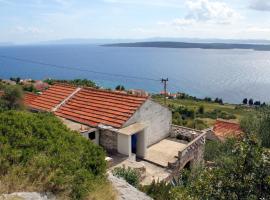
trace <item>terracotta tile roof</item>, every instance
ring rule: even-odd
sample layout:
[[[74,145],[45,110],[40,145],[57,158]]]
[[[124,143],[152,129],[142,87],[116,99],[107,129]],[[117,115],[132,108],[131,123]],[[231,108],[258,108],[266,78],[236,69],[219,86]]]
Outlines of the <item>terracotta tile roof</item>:
[[[31,102],[28,105],[30,108],[43,111],[50,111],[62,102],[73,93],[76,89],[75,87],[67,85],[57,84],[50,87],[44,92]]]
[[[102,124],[118,128],[122,127],[124,124],[135,112],[147,99],[147,97],[142,97],[114,92],[109,91],[90,88],[83,88],[78,92],[54,113],[58,116],[89,125],[93,127],[99,126],[97,124]]]
[[[213,130],[214,134],[220,139],[223,140],[229,137],[239,137],[243,131],[241,129],[240,124],[228,121],[222,120],[217,120],[214,126]]]
[[[28,105],[38,97],[39,95],[32,93],[25,93],[24,96],[24,104],[27,105]]]
[[[4,95],[4,91],[0,90],[0,97]]]

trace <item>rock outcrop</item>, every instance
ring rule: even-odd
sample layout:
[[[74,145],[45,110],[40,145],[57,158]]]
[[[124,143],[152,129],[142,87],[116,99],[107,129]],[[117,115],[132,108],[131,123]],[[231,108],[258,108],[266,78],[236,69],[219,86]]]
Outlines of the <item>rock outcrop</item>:
[[[110,173],[108,177],[117,191],[118,193],[118,200],[152,200],[152,198],[151,198],[144,193],[139,191],[139,190],[134,187],[126,182],[126,181],[120,178],[116,177],[111,174]]]
[[[55,196],[51,194],[43,194],[35,192],[15,192],[17,193],[7,194],[0,195],[0,200],[56,200]]]

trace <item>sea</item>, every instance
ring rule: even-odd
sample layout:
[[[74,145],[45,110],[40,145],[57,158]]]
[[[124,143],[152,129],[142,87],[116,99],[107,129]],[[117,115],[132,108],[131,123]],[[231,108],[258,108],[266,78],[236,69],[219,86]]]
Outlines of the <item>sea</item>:
[[[270,51],[238,50],[239,49],[226,50],[188,49],[158,48],[110,47],[106,47],[98,45],[33,45],[31,46],[20,46],[0,47],[0,79],[7,79],[13,77],[28,78],[41,80],[46,78],[61,79],[89,79],[94,81],[99,85],[105,88],[113,88],[120,84],[129,89],[143,89],[152,93],[158,93],[163,90],[163,85],[160,80],[162,78],[168,78],[168,90],[171,92],[183,92],[201,98],[207,97],[216,98],[222,98],[224,102],[233,103],[237,104],[242,102],[243,98],[250,98],[264,102],[270,102]]]

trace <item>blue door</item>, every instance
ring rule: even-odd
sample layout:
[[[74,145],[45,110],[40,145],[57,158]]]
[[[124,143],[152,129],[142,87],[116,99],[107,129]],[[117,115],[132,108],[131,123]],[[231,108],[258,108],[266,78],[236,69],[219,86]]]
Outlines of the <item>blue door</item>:
[[[132,153],[136,154],[137,150],[137,135],[135,134],[133,135],[132,136]]]

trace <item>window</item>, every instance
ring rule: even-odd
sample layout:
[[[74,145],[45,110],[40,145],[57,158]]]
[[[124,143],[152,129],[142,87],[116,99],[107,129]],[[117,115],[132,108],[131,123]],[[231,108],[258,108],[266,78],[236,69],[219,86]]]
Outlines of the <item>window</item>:
[[[88,138],[91,140],[95,140],[95,131],[93,132],[89,132],[88,134]]]

